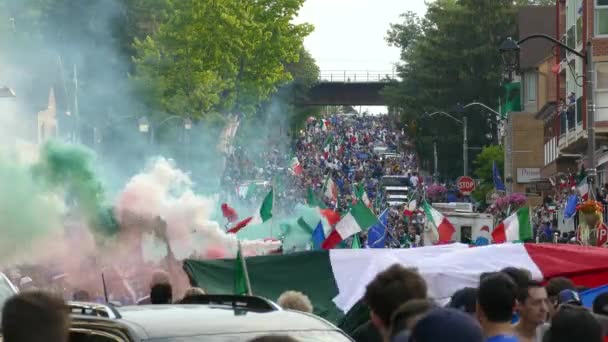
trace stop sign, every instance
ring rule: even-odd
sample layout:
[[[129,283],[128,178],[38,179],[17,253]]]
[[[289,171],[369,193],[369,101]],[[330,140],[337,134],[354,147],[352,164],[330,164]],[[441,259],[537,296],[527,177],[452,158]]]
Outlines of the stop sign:
[[[457,186],[460,192],[466,195],[470,194],[475,188],[475,183],[474,179],[468,176],[462,176],[457,179]]]

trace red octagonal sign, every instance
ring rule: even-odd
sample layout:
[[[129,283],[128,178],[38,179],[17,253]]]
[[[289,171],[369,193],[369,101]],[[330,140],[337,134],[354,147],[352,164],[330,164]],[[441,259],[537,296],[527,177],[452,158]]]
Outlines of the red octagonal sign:
[[[457,186],[460,192],[466,195],[470,194],[475,188],[475,183],[474,179],[468,176],[462,176],[457,179]]]

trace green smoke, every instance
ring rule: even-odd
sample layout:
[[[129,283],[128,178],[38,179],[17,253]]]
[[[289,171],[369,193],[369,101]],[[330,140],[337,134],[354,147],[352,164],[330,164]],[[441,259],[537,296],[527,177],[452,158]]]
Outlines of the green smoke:
[[[46,236],[54,230],[62,229],[61,218],[61,202],[54,199],[34,182],[28,170],[0,156],[0,261],[13,256],[19,252],[28,251],[31,244],[37,238]]]
[[[101,182],[94,171],[94,153],[84,147],[53,141],[49,141],[41,148],[39,162],[33,166],[32,172],[41,185],[51,191],[63,191],[65,195],[65,200],[68,206],[85,216],[95,231],[105,235],[112,235],[118,230],[118,226],[112,214],[112,210],[104,206],[105,201],[104,190]]]

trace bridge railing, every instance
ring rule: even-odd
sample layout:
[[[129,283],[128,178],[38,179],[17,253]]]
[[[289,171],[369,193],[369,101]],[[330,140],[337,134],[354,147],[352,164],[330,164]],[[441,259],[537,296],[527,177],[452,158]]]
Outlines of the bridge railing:
[[[395,70],[325,70],[320,72],[319,77],[319,82],[335,82],[354,83],[377,82],[384,82],[397,79],[397,74]]]

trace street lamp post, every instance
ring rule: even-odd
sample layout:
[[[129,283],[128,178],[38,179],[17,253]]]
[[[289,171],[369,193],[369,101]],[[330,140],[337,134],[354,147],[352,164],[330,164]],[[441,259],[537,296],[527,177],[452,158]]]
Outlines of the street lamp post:
[[[440,111],[434,112],[426,115],[429,117],[431,117],[438,114],[446,116],[455,121],[459,123],[463,126],[463,175],[467,177],[469,172],[468,168],[469,160],[468,153],[469,149],[468,142],[468,117],[464,113],[464,109],[474,106],[479,106],[497,115],[500,120],[506,120],[506,117],[484,104],[479,102],[472,102],[465,105],[457,104],[456,107],[456,111],[462,115],[462,120],[458,119],[452,115],[446,112]]]
[[[433,139],[433,148],[434,166],[434,173],[433,175],[435,179],[437,178],[438,174],[438,161],[437,144],[437,138]]]
[[[149,120],[144,116],[140,118],[138,122],[139,124],[139,131],[142,133],[148,133],[149,131],[150,137],[150,144],[155,144],[155,137],[154,135],[156,130],[166,123],[172,120],[177,119],[182,120],[183,124],[184,130],[187,131],[191,130],[192,126],[192,121],[190,118],[186,118],[176,115],[172,115],[159,122],[158,124],[151,124]]]
[[[431,117],[435,115],[442,115],[450,118],[463,126],[463,161],[464,163],[463,170],[465,177],[468,173],[468,150],[467,127],[467,122],[466,117],[463,117],[463,120],[458,119],[452,115],[446,112],[441,111],[437,111],[426,115],[426,116]],[[435,166],[435,173],[437,169],[436,146],[435,148],[435,162],[434,160]]]
[[[586,106],[587,108],[587,130],[588,140],[587,155],[588,163],[587,174],[590,191],[589,192],[592,199],[595,194],[595,180],[597,172],[595,163],[595,151],[596,147],[595,134],[595,111],[593,81],[592,58],[593,54],[591,41],[587,43],[585,54],[579,52],[556,39],[547,35],[541,34],[534,34],[515,41],[509,36],[501,45],[499,49],[506,68],[509,73],[513,72],[519,68],[519,57],[520,45],[529,40],[537,38],[547,40],[566,50],[582,59],[584,64],[584,75],[587,88]]]

